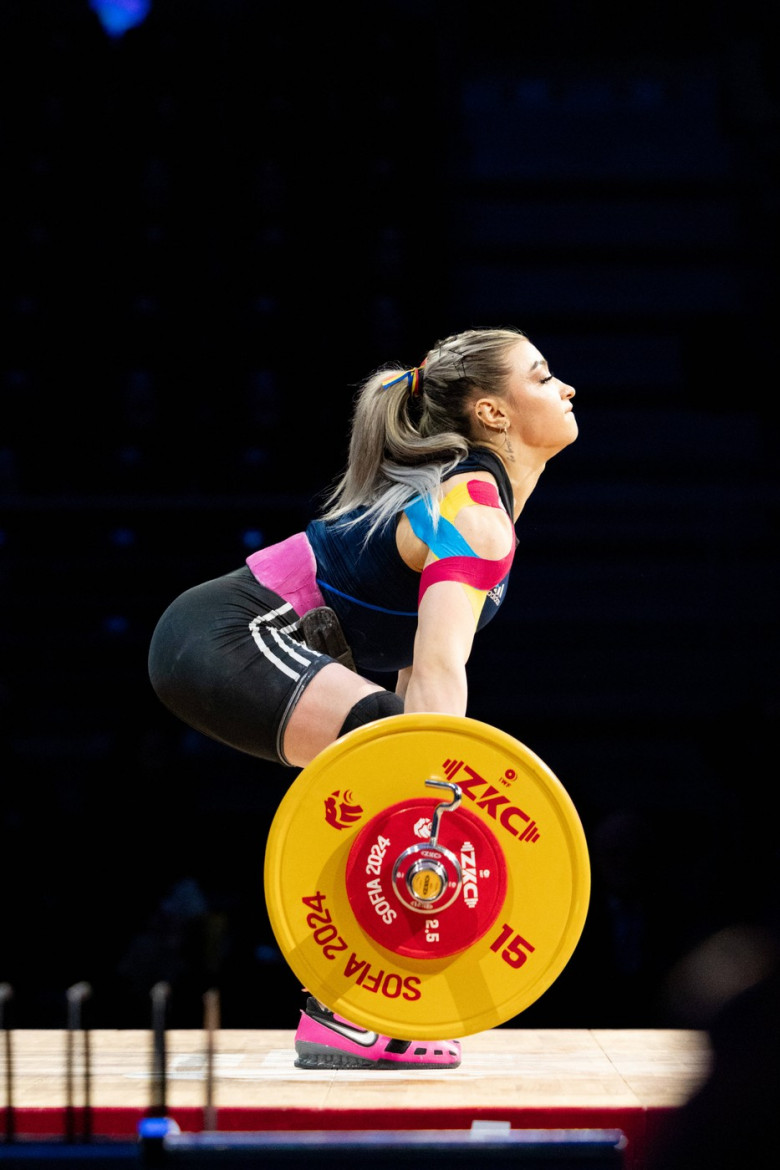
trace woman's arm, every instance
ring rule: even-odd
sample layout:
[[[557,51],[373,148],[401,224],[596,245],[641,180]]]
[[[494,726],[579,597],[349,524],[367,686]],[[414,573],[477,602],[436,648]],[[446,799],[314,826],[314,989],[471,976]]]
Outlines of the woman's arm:
[[[425,588],[425,569],[422,578],[424,590],[419,607],[412,668],[405,682],[405,712],[439,712],[465,715],[467,704],[467,686],[466,667],[486,592],[474,584],[446,577],[448,572],[457,573],[457,568],[448,571],[448,557],[440,559],[429,551],[424,567],[435,566],[437,577]],[[481,560],[497,564],[514,548],[514,529],[506,514],[497,508],[476,505],[460,509],[453,522],[474,553],[474,564]],[[454,566],[460,560],[462,569],[462,557],[451,559]],[[480,580],[477,572],[471,580]]]
[[[467,703],[466,665],[472,646],[475,627],[472,607],[462,585],[456,582],[441,581],[427,589],[420,605],[415,641],[413,666],[409,670],[405,696],[405,712],[435,712],[465,715]]]
[[[403,699],[405,697],[409,682],[411,677],[412,667],[410,666],[401,669],[398,673],[395,691],[396,694]]]

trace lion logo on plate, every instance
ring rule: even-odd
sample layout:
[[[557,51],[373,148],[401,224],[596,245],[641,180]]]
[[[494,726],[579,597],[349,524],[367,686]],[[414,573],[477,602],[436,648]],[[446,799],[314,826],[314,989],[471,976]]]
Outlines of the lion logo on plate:
[[[340,830],[351,826],[360,820],[363,814],[363,807],[353,801],[353,796],[350,790],[335,790],[324,800],[325,810],[325,820],[330,826]]]

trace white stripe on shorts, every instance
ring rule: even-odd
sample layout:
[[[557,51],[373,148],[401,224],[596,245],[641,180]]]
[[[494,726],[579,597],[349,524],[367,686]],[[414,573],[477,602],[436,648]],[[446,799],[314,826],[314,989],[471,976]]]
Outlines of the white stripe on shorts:
[[[301,679],[302,672],[285,662],[275,655],[262,634],[270,634],[277,645],[290,659],[304,667],[308,667],[312,660],[297,652],[296,648],[282,637],[290,631],[297,629],[300,624],[300,618],[279,629],[271,627],[264,632],[259,628],[292,609],[290,602],[285,605],[266,614],[255,617],[249,625],[253,640],[262,654],[284,674],[295,681]]]

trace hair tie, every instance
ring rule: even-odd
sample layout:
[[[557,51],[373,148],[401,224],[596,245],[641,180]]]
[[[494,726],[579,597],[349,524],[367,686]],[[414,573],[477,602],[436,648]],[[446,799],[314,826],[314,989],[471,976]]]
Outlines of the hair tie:
[[[381,389],[386,390],[401,382],[406,382],[412,397],[418,397],[422,390],[423,378],[423,367],[425,362],[419,367],[414,367],[391,380],[381,384]]]

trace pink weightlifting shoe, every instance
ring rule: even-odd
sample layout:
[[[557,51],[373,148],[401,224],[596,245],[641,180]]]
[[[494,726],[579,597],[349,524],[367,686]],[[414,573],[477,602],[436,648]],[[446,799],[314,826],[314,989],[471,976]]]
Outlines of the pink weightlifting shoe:
[[[295,1036],[296,1067],[307,1069],[356,1069],[360,1068],[391,1069],[417,1068],[422,1069],[444,1069],[457,1068],[461,1062],[461,1047],[458,1041],[408,1041],[392,1039],[356,1026],[325,1008],[313,997],[309,997]]]

